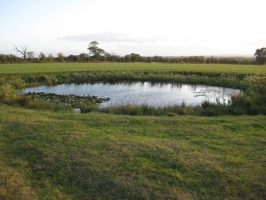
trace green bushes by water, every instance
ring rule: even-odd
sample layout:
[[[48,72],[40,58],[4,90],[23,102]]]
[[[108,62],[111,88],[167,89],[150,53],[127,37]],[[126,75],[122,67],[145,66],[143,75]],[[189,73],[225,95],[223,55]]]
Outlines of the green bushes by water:
[[[163,82],[185,83],[196,84],[203,84],[236,88],[243,88],[245,84],[243,81],[246,75],[231,73],[224,73],[220,74],[201,72],[189,72],[183,71],[179,72],[173,71],[152,71],[148,72],[142,71],[113,71],[111,72],[106,71],[102,72],[80,72],[53,74],[36,74],[20,75],[16,75],[26,82],[28,86],[39,84],[53,85],[65,83],[86,83],[96,81],[112,82],[121,81],[140,81]]]

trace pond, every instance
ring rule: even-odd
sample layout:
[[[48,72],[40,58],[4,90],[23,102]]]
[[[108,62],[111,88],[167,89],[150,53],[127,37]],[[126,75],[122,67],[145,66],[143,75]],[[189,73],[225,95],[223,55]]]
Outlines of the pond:
[[[61,84],[53,86],[39,86],[26,88],[19,90],[20,94],[31,92],[40,92],[61,94],[70,95],[68,94],[81,95],[85,95],[96,96],[102,98],[109,98],[111,100],[98,105],[102,107],[111,106],[117,106],[129,104],[136,105],[146,104],[152,107],[162,107],[170,105],[180,105],[184,102],[187,105],[194,105],[199,104],[205,100],[216,103],[218,101],[227,105],[230,101],[230,95],[234,93],[240,93],[241,90],[221,87],[202,85],[183,84],[173,83],[163,83],[141,82],[118,82],[114,83],[94,82],[95,83],[77,84]]]

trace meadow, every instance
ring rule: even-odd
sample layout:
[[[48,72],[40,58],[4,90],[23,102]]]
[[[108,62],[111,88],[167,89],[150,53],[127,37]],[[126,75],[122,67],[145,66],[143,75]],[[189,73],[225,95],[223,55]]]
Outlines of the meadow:
[[[100,79],[107,81],[125,79],[157,81],[176,81],[209,83],[213,85],[223,84],[242,88],[245,92],[245,96],[236,97],[238,116],[228,114],[214,115],[208,115],[214,108],[206,102],[201,105],[207,117],[190,113],[191,109],[185,106],[178,108],[175,114],[171,107],[164,115],[152,114],[145,116],[141,114],[134,114],[135,110],[129,107],[133,113],[127,112],[102,112],[92,109],[87,113],[74,113],[64,107],[58,109],[54,104],[52,109],[45,109],[52,105],[43,103],[36,110],[29,106],[31,102],[20,97],[13,97],[11,101],[8,96],[3,96],[0,105],[0,199],[185,199],[266,199],[266,193],[266,115],[241,113],[243,108],[263,110],[266,106],[265,91],[266,66],[213,65],[140,64],[103,63],[87,64],[47,64],[17,64],[0,65],[0,83],[16,87],[29,85],[44,84],[54,84],[70,81],[82,82]],[[54,70],[52,66],[57,66]]]
[[[266,74],[266,70],[265,66],[259,65],[242,65],[220,64],[177,64],[155,63],[31,63],[27,64],[0,64],[0,74],[31,74],[52,73],[73,72],[96,71],[178,71],[195,72],[218,73],[227,73],[250,74],[256,74],[254,73]]]

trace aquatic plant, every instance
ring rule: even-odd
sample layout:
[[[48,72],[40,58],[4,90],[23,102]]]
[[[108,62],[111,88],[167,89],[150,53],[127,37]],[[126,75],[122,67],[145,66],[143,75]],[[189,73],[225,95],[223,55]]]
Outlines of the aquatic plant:
[[[68,95],[58,94],[53,93],[37,92],[29,92],[22,95],[23,96],[29,97],[33,100],[41,100],[51,102],[53,102],[57,104],[65,104],[70,105],[75,108],[79,108],[81,104],[91,103],[89,104],[101,103],[105,101],[109,101],[111,99],[107,98],[98,98],[97,96],[83,95],[81,96],[72,94]]]

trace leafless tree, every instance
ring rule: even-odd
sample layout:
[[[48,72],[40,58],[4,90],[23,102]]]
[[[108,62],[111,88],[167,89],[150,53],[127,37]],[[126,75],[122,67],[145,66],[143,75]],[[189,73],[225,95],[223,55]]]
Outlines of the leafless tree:
[[[21,50],[18,49],[16,45],[13,46],[15,46],[15,50],[20,53],[21,53],[23,58],[26,59],[27,57],[27,53],[28,49],[27,46],[21,47]]]

